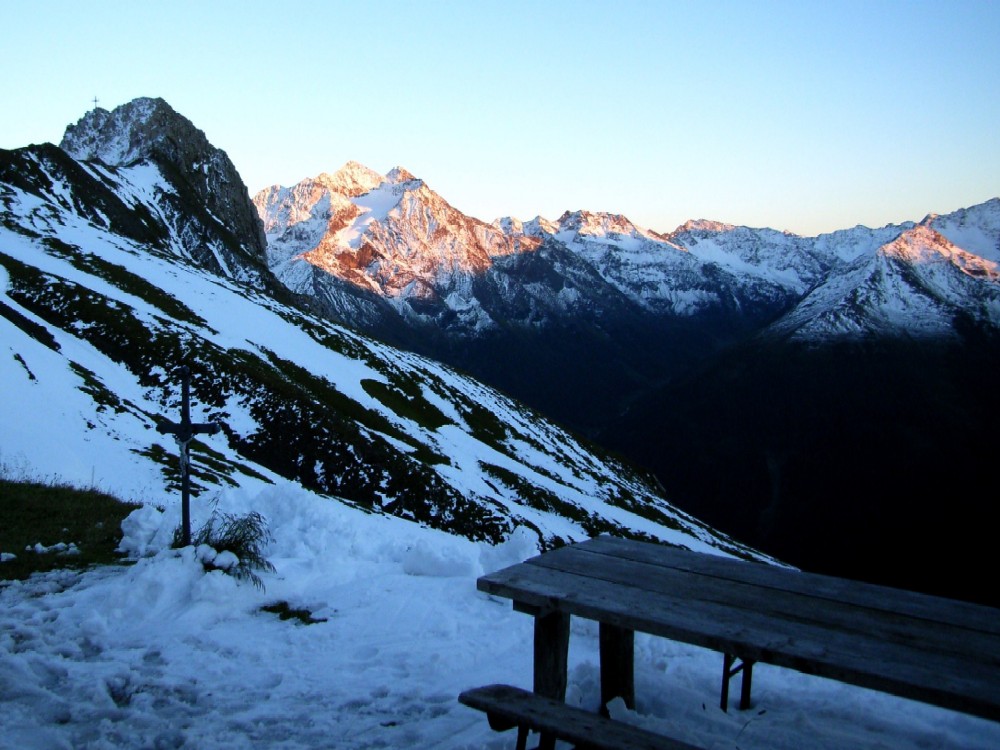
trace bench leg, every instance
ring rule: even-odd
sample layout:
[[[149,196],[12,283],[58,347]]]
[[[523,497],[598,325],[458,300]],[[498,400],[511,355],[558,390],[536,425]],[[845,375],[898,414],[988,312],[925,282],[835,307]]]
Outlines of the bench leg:
[[[568,650],[570,627],[570,615],[558,612],[554,612],[543,616],[536,616],[534,627],[534,692],[559,701],[564,701],[567,686]],[[538,750],[552,750],[555,745],[555,738],[542,732]]]
[[[634,669],[634,631],[601,622],[599,632],[601,689],[601,713],[607,717],[607,703],[617,697],[621,697],[630,711],[635,709]]]
[[[729,684],[732,677],[742,672],[741,694],[739,706],[740,710],[746,710],[750,708],[750,700],[752,685],[752,679],[753,661],[743,660],[736,666],[732,666],[737,657],[724,653],[724,659],[720,707],[724,712],[728,712],[729,692]]]

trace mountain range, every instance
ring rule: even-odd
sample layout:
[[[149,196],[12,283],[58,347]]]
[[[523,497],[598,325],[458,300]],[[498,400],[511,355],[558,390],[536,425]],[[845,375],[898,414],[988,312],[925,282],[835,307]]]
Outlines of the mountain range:
[[[253,198],[266,230],[270,269],[292,290],[315,299],[321,313],[471,373],[653,471],[676,504],[720,529],[785,560],[814,570],[997,603],[998,596],[949,572],[984,568],[991,543],[984,512],[981,468],[994,463],[996,422],[989,404],[1000,355],[1000,200],[874,229],[861,226],[812,237],[698,219],[665,233],[638,227],[623,215],[569,210],[556,220],[503,218],[487,224],[462,214],[402,167],[382,176],[355,162],[334,173],[262,191]]]
[[[566,212],[556,220],[503,218],[488,224],[461,213],[405,169],[397,167],[384,176],[352,161],[332,175],[324,173],[291,187],[272,186],[253,197],[267,236],[269,267],[289,289],[314,299],[324,315],[467,370],[587,435],[596,436],[640,394],[746,337],[821,342],[878,338],[955,339],[957,318],[993,329],[1000,323],[1000,287],[997,276],[1000,199],[954,213],[872,230],[863,226],[814,237],[693,220],[667,234],[640,228],[621,215],[583,211]]]
[[[162,100],[137,100],[110,112],[96,109],[68,128],[62,144],[12,152],[5,157],[5,229],[66,257],[88,244],[66,239],[65,226],[84,224],[172,264],[179,262],[235,287],[326,341],[333,335],[420,365],[422,376],[394,363],[395,377],[362,377],[365,409],[423,414],[425,432],[474,427],[461,408],[437,403],[443,386],[422,386],[429,370],[471,374],[585,437],[563,431],[514,441],[561,453],[560,445],[594,440],[647,467],[640,484],[602,494],[673,504],[746,542],[803,567],[970,598],[997,597],[978,589],[958,590],[948,571],[982,566],[989,547],[979,469],[992,462],[995,423],[988,405],[1000,344],[1000,198],[948,214],[872,229],[860,226],[814,237],[699,220],[665,233],[642,228],[620,215],[578,210],[552,220],[503,218],[487,223],[465,215],[401,166],[383,175],[355,162],[290,187],[272,186],[250,199],[229,160]],[[540,496],[502,470],[504,463],[483,459],[487,486],[508,488],[508,496],[479,492],[491,512],[504,505],[491,535],[529,519],[549,540],[565,535],[510,504],[518,494],[537,509],[555,507],[562,486]],[[32,305],[12,280],[12,314],[45,326],[39,281]],[[252,345],[252,368],[290,362],[311,373],[315,365]],[[314,482],[303,450],[280,470]],[[279,433],[319,418],[299,405]],[[598,484],[627,470],[605,466],[590,474]],[[421,470],[441,478],[440,462],[418,459]],[[318,473],[327,478],[346,469],[347,459]],[[424,502],[429,510],[462,500]],[[451,483],[458,496],[468,499],[468,488]],[[363,422],[365,435],[387,433]],[[410,460],[424,449],[394,453]],[[359,493],[370,507],[377,491]]]
[[[68,130],[60,146],[45,144],[0,153],[0,380],[2,387],[0,462],[8,472],[101,486],[125,497],[160,504],[173,502],[178,485],[178,447],[154,428],[161,419],[178,419],[181,365],[192,371],[193,421],[219,423],[223,433],[195,440],[192,450],[195,503],[206,503],[221,490],[291,482],[373,513],[391,514],[473,539],[500,542],[521,525],[533,531],[541,547],[605,531],[754,556],[753,552],[673,508],[650,476],[574,436],[497,391],[426,358],[396,349],[310,313],[306,301],[279,284],[268,268],[264,235],[244,185],[225,155],[163,100],[141,99],[110,112],[95,109]]]

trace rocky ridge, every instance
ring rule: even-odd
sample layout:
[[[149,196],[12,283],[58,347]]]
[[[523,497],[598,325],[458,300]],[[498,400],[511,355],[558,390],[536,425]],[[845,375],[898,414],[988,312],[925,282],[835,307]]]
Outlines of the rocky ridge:
[[[411,174],[403,181],[396,171],[385,177],[352,162],[331,178],[306,180],[292,188],[268,188],[253,199],[267,227],[270,266],[287,285],[302,292],[336,283],[326,277],[348,283],[338,291],[365,290],[391,301],[393,310],[412,325],[437,326],[451,336],[477,336],[504,326],[560,325],[560,317],[599,312],[604,317],[621,302],[657,316],[696,323],[701,316],[740,319],[739,330],[763,326],[800,304],[814,288],[832,284],[860,258],[871,259],[915,224],[911,222],[874,229],[860,227],[812,237],[703,220],[690,221],[668,234],[640,228],[623,216],[589,211],[566,212],[554,222],[538,217],[527,223],[508,216],[487,225],[463,215]],[[927,217],[925,225],[947,227],[976,246],[965,251],[1000,254],[989,230],[974,239],[969,232],[984,210],[974,207],[947,217]],[[907,335],[905,319],[882,318],[886,334]],[[983,305],[974,304],[971,315],[994,326],[997,322]],[[848,329],[833,327],[822,335],[846,335]],[[366,176],[363,185],[347,176],[360,170]],[[792,315],[796,321],[815,306],[808,304]],[[527,263],[511,257],[530,253],[537,256]],[[821,334],[820,323],[798,332]],[[970,286],[966,291],[976,298],[980,293]],[[619,303],[608,301],[609,290]],[[919,324],[913,335],[924,335]]]
[[[134,170],[144,165],[155,167],[163,177],[158,214],[169,227],[170,244],[176,251],[215,273],[258,284],[271,282],[266,265],[266,242],[262,225],[240,175],[226,153],[210,144],[205,134],[161,98],[139,98],[109,111],[98,107],[85,114],[78,122],[67,127],[59,147],[77,161],[101,165],[109,170],[109,180],[121,171]]]

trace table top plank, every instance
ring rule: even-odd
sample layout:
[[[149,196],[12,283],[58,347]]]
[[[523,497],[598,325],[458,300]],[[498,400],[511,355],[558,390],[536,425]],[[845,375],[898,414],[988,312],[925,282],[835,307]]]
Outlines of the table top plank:
[[[807,624],[856,637],[872,638],[929,652],[933,651],[985,662],[1000,668],[1000,636],[945,623],[904,615],[878,607],[856,604],[770,586],[723,578],[606,555],[596,555],[584,548],[571,545],[530,560],[532,564],[611,582],[626,588],[638,590],[636,596],[669,595],[693,602],[707,601],[774,617],[783,621]]]
[[[996,608],[868,583],[709,554],[693,552],[689,550],[602,535],[574,545],[577,549],[719,577],[727,580],[740,581],[872,608],[1000,635],[1000,613]]]
[[[864,614],[882,629],[872,632],[849,628],[844,621],[823,622],[823,607],[837,607],[828,603],[829,589],[811,603],[808,594],[780,588],[774,591],[733,578],[723,569],[724,576],[687,572],[693,582],[712,589],[715,593],[700,592],[690,583],[673,587],[686,574],[678,567],[656,571],[653,562],[637,563],[629,579],[630,562],[595,557],[585,543],[544,555],[480,578],[479,589],[543,611],[551,609],[724,652],[743,658],[787,667],[1000,721],[1000,668],[997,664],[995,645],[983,631],[970,631],[990,645],[985,654],[953,644],[942,644],[940,636],[923,643],[906,638],[908,616],[872,610]],[[705,562],[714,570],[717,557],[679,550],[689,567]],[[930,634],[929,623],[913,615],[912,632]],[[918,602],[917,612],[942,610],[940,603]],[[634,544],[616,546],[633,557],[644,550]],[[805,602],[800,613],[788,612],[796,596]],[[761,606],[753,607],[752,586],[757,586]],[[764,603],[771,596],[780,600],[777,611]],[[739,592],[731,602],[723,592],[728,586]],[[755,565],[723,559],[725,563],[751,568]],[[964,635],[962,625],[949,625],[960,636]],[[947,614],[937,620],[962,620]],[[865,608],[848,601],[843,607]]]

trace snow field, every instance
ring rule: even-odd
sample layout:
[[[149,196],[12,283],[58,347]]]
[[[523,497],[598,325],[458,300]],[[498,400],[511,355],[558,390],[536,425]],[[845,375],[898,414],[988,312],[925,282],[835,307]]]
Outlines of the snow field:
[[[522,529],[499,547],[471,542],[394,518],[369,514],[285,484],[259,492],[233,491],[192,507],[196,528],[214,510],[233,514],[260,511],[274,536],[266,553],[277,572],[263,574],[265,591],[216,571],[205,572],[194,549],[170,550],[164,546],[178,520],[178,509],[140,508],[125,520],[123,548],[140,557],[134,565],[46,575],[0,585],[0,746],[5,750],[148,748],[444,748],[452,750],[511,747],[514,735],[492,733],[484,715],[457,704],[461,690],[496,681],[531,687],[532,619],[513,611],[509,603],[476,591],[475,577],[536,554],[535,535]],[[615,715],[711,748],[846,748],[990,748],[1000,746],[1000,725],[764,665],[755,670],[754,705],[751,711],[723,713],[717,708],[720,655],[640,634],[636,640],[637,714],[613,705]],[[599,691],[596,624],[573,618],[567,701],[596,709]],[[308,625],[260,610],[279,601],[321,620]]]

